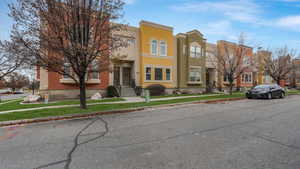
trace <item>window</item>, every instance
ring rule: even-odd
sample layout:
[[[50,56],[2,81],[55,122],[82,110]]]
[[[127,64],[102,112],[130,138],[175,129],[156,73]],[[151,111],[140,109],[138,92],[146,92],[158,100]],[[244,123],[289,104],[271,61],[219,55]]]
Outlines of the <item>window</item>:
[[[146,69],[146,80],[151,80],[151,69],[152,68],[148,67]]]
[[[190,68],[189,76],[189,80],[190,82],[194,82],[198,83],[201,82],[201,68]]]
[[[63,76],[64,79],[68,79],[71,77],[67,76],[71,74],[71,64],[69,62],[65,61],[64,66],[64,72],[65,74]]]
[[[163,72],[162,68],[155,68],[155,80],[163,80]]]
[[[246,66],[250,65],[250,61],[249,56],[248,58],[247,56],[243,58],[243,65],[247,65]]]
[[[165,41],[161,41],[160,44],[160,55],[163,56],[167,56],[167,45]]]
[[[229,77],[230,75],[228,73],[223,76],[223,81],[225,82],[229,82]]]
[[[252,73],[246,73],[242,75],[242,82],[245,83],[252,83]]]
[[[171,80],[171,70],[170,69],[166,69],[166,80]]]
[[[91,72],[90,70],[91,74],[91,79],[99,79],[99,63],[95,60],[94,60],[91,65]]]
[[[157,50],[158,46],[158,44],[157,40],[152,40],[151,43],[151,54],[153,55],[157,55],[158,54]]]
[[[201,57],[201,53],[202,53],[201,51],[201,47],[193,46],[191,46],[190,49],[190,57],[195,58],[200,58]]]

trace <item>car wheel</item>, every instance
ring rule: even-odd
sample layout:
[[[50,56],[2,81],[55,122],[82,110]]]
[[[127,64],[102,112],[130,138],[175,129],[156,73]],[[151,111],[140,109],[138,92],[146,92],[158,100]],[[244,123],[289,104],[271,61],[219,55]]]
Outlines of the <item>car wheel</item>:
[[[272,93],[268,93],[267,97],[268,99],[272,99]]]
[[[280,96],[281,100],[283,98],[285,98],[285,93],[283,92],[281,92]]]

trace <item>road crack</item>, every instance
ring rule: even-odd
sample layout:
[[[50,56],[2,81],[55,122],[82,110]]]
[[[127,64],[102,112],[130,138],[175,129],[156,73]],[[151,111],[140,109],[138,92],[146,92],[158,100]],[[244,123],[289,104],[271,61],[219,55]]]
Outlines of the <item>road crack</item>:
[[[60,164],[65,163],[64,168],[65,169],[70,169],[70,164],[72,163],[73,157],[74,152],[81,146],[95,141],[105,136],[109,131],[109,126],[107,121],[100,117],[95,117],[97,118],[86,125],[78,132],[73,140],[74,145],[73,146],[71,150],[67,153],[67,158],[64,160],[62,160],[50,163],[34,168],[35,169],[40,169],[49,167]],[[82,134],[94,124],[98,121],[101,121],[105,126],[105,131],[100,133],[99,135],[88,140],[81,142],[79,142],[79,138],[82,136],[87,136]]]

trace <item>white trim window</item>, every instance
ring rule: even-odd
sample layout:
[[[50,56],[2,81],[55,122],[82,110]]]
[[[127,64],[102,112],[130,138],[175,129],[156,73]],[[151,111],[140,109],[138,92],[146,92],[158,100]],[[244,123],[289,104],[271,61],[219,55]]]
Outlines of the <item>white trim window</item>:
[[[161,68],[155,68],[155,79],[156,81],[160,81],[163,80],[163,69]]]
[[[91,65],[90,78],[93,79],[99,79],[99,65],[98,61],[94,60]]]
[[[247,56],[246,55],[243,59],[243,65],[248,66],[250,65],[250,58]]]
[[[154,56],[158,55],[158,41],[156,40],[151,40],[151,55],[155,55]]]
[[[171,80],[171,69],[170,68],[166,68],[165,72],[166,70],[166,80],[169,81]]]
[[[202,54],[202,50],[201,47],[195,46],[191,46],[190,49],[190,57],[195,58],[200,58]]]
[[[245,83],[252,83],[253,82],[252,73],[245,73],[243,74],[242,75],[242,82]]]
[[[202,79],[201,78],[201,68],[199,68],[191,67],[189,71],[189,82],[194,83],[201,83]]]
[[[63,76],[64,79],[72,79],[68,76],[71,75],[72,71],[71,64],[67,61],[65,60],[64,66],[64,70],[65,74]]]
[[[228,73],[224,75],[223,78],[223,82],[229,82],[229,74]]]
[[[160,55],[163,56],[167,56],[167,45],[166,41],[160,41]]]
[[[146,67],[145,72],[145,76],[146,80],[152,80],[152,68],[150,67]]]

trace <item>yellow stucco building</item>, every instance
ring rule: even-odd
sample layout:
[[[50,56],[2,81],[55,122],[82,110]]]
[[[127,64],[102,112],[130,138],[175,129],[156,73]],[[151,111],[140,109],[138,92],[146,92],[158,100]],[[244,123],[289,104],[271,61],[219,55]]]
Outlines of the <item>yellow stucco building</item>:
[[[153,84],[160,84],[164,86],[169,89],[176,88],[176,48],[175,39],[173,35],[173,28],[166,26],[153,23],[145,21],[141,21],[140,24],[140,83],[141,87],[145,88],[146,87]]]

